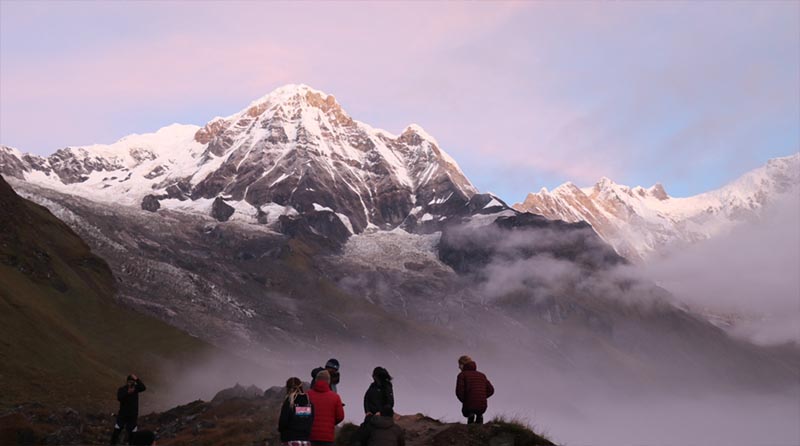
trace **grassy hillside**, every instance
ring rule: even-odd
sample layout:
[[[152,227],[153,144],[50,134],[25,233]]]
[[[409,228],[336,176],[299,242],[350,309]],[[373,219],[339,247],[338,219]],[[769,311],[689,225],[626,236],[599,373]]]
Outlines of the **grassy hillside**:
[[[121,306],[113,300],[114,278],[106,262],[92,254],[88,246],[66,225],[44,208],[19,197],[0,176],[0,321],[0,408],[28,401],[80,408],[114,409],[114,392],[130,372],[138,373],[147,384],[156,388],[167,381],[161,372],[166,367],[188,366],[213,351],[208,345],[164,323]],[[149,393],[148,404],[157,404],[158,391]]]

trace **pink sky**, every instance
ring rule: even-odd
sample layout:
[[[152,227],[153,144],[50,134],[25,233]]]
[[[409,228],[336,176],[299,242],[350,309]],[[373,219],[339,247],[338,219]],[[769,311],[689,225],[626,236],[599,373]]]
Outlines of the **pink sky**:
[[[415,121],[438,139],[481,190],[492,190],[513,203],[543,186],[553,187],[567,180],[589,185],[603,175],[631,185],[663,182],[673,195],[697,193],[720,185],[769,159],[799,150],[800,93],[799,2],[678,3],[493,3],[388,3],[120,2],[13,2],[0,0],[0,142],[46,156],[61,147],[113,141],[132,132],[149,132],[174,122],[202,125],[214,116],[230,114],[284,83],[305,83],[334,95],[354,118],[396,132]]]

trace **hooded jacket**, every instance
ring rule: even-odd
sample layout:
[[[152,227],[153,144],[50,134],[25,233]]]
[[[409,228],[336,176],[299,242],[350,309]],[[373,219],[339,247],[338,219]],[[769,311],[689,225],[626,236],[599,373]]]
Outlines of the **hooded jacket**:
[[[385,406],[394,407],[394,403],[393,386],[390,380],[379,384],[375,382],[371,383],[364,397],[364,412],[374,414],[380,412],[381,408]]]
[[[366,440],[366,446],[405,446],[405,431],[394,423],[393,417],[389,416],[372,416],[368,422],[369,426],[368,434]]]
[[[464,364],[462,371],[457,377],[456,394],[457,398],[463,403],[463,409],[473,410],[482,412],[487,410],[488,405],[486,400],[494,394],[494,389],[492,385],[485,375],[477,370],[476,363],[474,361]]]
[[[295,413],[295,408],[291,405],[288,396],[283,402],[279,418],[279,424],[278,429],[280,433],[280,439],[282,442],[297,441],[309,441],[310,429],[313,424],[313,417],[303,417],[307,419],[299,419]],[[301,393],[295,397],[294,406],[307,406],[310,400],[307,394]]]
[[[313,442],[334,442],[335,438],[335,426],[344,420],[344,411],[342,402],[340,396],[332,391],[328,383],[324,381],[317,381],[307,393],[313,406],[314,414],[314,418],[311,430],[310,440]]]

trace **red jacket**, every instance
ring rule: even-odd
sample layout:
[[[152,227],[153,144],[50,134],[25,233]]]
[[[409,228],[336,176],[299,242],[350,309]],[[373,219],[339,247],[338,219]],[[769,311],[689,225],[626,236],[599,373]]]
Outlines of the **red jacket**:
[[[335,425],[344,420],[344,411],[342,402],[339,395],[331,391],[328,383],[323,381],[316,381],[312,389],[307,392],[313,406],[314,418],[311,430],[310,441],[325,442],[334,442],[335,438]]]
[[[475,362],[469,362],[463,366],[462,372],[457,376],[456,394],[457,398],[462,402],[465,409],[469,409],[483,411],[487,410],[487,399],[493,395],[494,389],[492,385],[483,373],[477,371]]]

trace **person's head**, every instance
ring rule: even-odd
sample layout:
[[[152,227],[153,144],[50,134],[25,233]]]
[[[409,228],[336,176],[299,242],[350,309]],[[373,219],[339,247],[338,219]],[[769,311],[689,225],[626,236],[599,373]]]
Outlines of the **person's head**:
[[[294,393],[302,392],[302,382],[299,378],[295,377],[290,377],[286,382],[286,391],[287,395]]]
[[[340,364],[338,360],[334,358],[330,358],[325,365],[325,368],[330,371],[338,371],[340,367]]]
[[[463,355],[458,359],[458,363],[459,369],[463,369],[464,365],[473,361],[471,357],[467,355]]]
[[[382,383],[391,382],[392,378],[389,373],[385,368],[378,366],[380,367],[376,367],[373,371],[372,376],[375,382]]]
[[[330,384],[331,377],[329,372],[327,370],[323,370],[319,372],[318,372],[316,376],[316,381],[319,382],[321,381]]]
[[[135,385],[136,381],[133,376],[134,375],[128,375],[126,379],[126,382],[127,386],[131,387]]]
[[[392,417],[394,416],[394,412],[392,407],[387,405],[384,405],[380,410],[380,416],[388,417]]]

